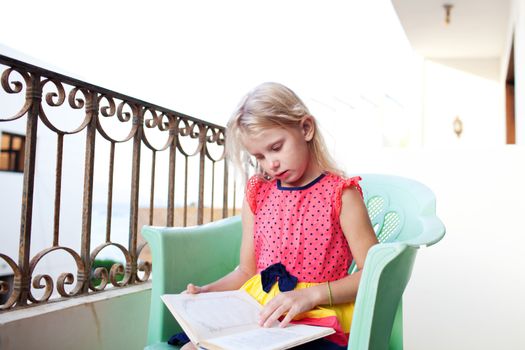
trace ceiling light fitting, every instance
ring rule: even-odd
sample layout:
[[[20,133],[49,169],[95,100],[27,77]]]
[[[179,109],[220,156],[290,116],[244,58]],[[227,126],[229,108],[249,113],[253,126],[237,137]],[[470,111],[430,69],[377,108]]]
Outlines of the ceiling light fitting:
[[[445,23],[446,25],[450,24],[451,13],[452,7],[453,9],[453,4],[452,4],[447,3],[443,5],[443,7],[445,10]]]

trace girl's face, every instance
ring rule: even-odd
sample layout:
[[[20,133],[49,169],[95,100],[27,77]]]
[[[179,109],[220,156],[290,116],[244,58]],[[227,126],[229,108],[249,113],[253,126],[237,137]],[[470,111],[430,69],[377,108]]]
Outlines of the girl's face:
[[[305,117],[301,123],[300,128],[284,128],[278,127],[266,129],[256,134],[243,134],[241,141],[248,152],[255,158],[266,174],[270,175],[273,178],[281,180],[281,185],[288,187],[298,187],[306,185],[320,175],[321,171],[316,162],[311,159],[308,143],[313,137],[314,131],[314,126],[311,117]]]

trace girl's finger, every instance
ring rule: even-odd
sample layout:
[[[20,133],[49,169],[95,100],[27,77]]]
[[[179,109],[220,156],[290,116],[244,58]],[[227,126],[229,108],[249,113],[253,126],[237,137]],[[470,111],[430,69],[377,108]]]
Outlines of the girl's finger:
[[[190,284],[187,285],[187,289],[186,289],[189,294],[198,294],[200,291],[200,287],[194,285],[190,283]]]
[[[272,327],[277,320],[287,311],[287,307],[283,305],[281,305],[281,306],[275,309],[264,322],[263,327]]]
[[[280,299],[280,295],[278,295],[272,299],[266,304],[264,306],[260,313],[260,318],[259,325],[263,326],[268,317],[275,312],[276,309],[282,305],[282,303],[278,300]]]
[[[286,327],[296,315],[297,313],[290,309],[282,321],[281,320],[280,327],[282,328]]]

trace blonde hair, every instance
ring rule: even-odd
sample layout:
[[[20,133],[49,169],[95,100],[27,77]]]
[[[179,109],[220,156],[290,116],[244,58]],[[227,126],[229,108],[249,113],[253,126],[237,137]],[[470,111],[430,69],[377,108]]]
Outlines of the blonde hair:
[[[241,135],[254,134],[266,129],[278,127],[283,128],[299,128],[301,122],[305,116],[311,116],[313,121],[314,135],[308,144],[312,160],[325,172],[343,175],[342,171],[337,167],[327,151],[325,143],[317,127],[317,123],[302,100],[290,89],[280,83],[268,82],[260,85],[244,96],[227,124],[226,135],[226,153],[228,158],[243,175],[245,179],[254,167],[256,174],[262,174],[261,168],[252,162],[249,154],[241,143]]]

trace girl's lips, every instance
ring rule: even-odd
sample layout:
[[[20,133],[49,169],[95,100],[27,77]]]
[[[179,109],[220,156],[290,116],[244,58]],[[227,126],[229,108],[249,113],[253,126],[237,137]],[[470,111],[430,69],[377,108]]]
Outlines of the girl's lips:
[[[284,171],[280,173],[275,175],[276,178],[283,178],[287,176],[288,172],[288,170],[287,170],[285,171]]]

